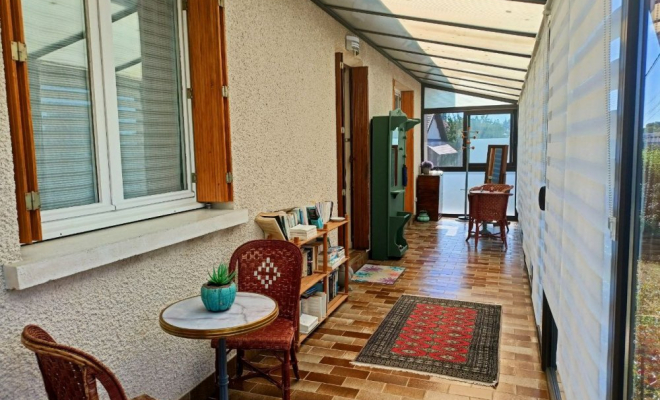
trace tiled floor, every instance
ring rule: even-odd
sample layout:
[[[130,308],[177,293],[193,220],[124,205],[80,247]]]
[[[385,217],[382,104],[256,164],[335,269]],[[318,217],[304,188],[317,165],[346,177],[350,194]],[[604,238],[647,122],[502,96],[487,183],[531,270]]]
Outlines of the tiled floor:
[[[527,400],[548,398],[545,376],[541,370],[528,279],[523,264],[519,236],[515,224],[511,225],[508,251],[504,252],[502,245],[494,240],[481,240],[476,251],[472,240],[469,245],[465,243],[465,224],[447,218],[439,223],[417,224],[408,229],[406,236],[410,244],[410,249],[402,260],[386,264],[401,265],[407,268],[395,285],[353,284],[350,300],[345,304],[302,345],[299,355],[302,380],[292,382],[292,398],[298,400],[341,400],[345,399],[376,400],[425,399],[430,400],[472,400],[481,399],[504,400],[510,399]],[[407,294],[499,304],[503,306],[500,371],[500,381],[496,389],[422,375],[358,367],[350,364],[395,302],[403,294]],[[281,392],[264,380],[254,380],[243,383],[242,389],[234,388],[229,396],[233,400],[273,400],[281,398]],[[259,361],[265,364],[277,363],[274,357],[261,356]]]

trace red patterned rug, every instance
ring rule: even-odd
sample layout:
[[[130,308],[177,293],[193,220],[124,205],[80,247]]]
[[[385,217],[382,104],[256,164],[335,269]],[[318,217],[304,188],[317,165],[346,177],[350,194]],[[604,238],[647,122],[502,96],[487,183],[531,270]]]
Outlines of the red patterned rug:
[[[451,379],[492,386],[497,384],[499,372],[499,349],[501,306],[495,305],[403,295],[397,302],[355,360],[354,364],[380,367],[436,375]]]

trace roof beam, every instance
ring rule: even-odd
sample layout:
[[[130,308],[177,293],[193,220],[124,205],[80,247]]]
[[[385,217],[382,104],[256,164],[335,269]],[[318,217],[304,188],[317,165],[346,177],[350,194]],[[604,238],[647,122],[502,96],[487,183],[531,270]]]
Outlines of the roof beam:
[[[431,82],[423,81],[424,88],[429,88],[441,90],[471,96],[479,97],[492,100],[504,102],[512,104],[517,104],[518,100],[516,99],[505,98],[501,97],[488,95],[480,93],[476,93],[469,91],[458,89],[451,87],[442,86],[435,84]]]
[[[503,55],[526,58],[531,59],[531,55],[524,53],[518,53],[496,50],[488,48],[477,47],[458,44],[454,43],[435,41],[436,40],[424,39],[387,33],[362,29],[356,29],[356,30],[366,34],[369,34],[385,36],[403,39],[415,41],[435,44],[448,46],[472,50],[488,52]]]
[[[405,63],[439,69],[443,71],[445,70],[449,71],[453,71],[472,74],[475,75],[506,80],[514,82],[524,83],[525,81],[521,79],[508,78],[499,76],[482,73],[470,71],[465,71],[457,69],[450,68],[437,66],[438,65],[420,63],[416,62],[398,59],[394,59],[400,63]],[[408,68],[402,67],[408,70]]]
[[[506,89],[510,89],[520,91],[523,89],[521,88],[517,88],[483,81],[479,81],[457,76],[450,76],[442,74],[438,74],[427,72],[410,69],[411,72],[416,73],[435,76],[449,79],[453,79],[460,80],[468,82],[480,84],[497,87]],[[423,79],[429,79],[427,78],[420,78]],[[447,83],[451,84],[450,82]]]
[[[387,50],[397,51],[405,53],[418,55],[448,60],[452,61],[461,62],[484,66],[497,68],[521,72],[527,72],[527,69],[523,69],[519,68],[511,67],[495,64],[485,63],[481,62],[449,57],[436,55],[420,52],[416,52],[408,50],[399,49],[385,46],[378,46],[382,49]]]
[[[468,89],[480,90],[483,91],[498,94],[510,96],[515,97],[519,97],[519,94],[510,93],[498,91],[497,90],[487,89],[461,84],[456,84],[434,80],[432,79],[422,78],[424,81],[437,83],[439,84],[448,85],[452,87],[462,87]]]
[[[459,28],[477,30],[508,35],[520,36],[534,38],[536,37],[536,33],[532,32],[524,32],[501,29],[480,26],[463,24],[447,21],[443,21],[397,14],[387,13],[369,10],[359,9],[348,7],[335,5],[325,4],[326,7],[336,10],[358,13],[366,14],[390,18],[408,20],[432,24],[450,26]]]

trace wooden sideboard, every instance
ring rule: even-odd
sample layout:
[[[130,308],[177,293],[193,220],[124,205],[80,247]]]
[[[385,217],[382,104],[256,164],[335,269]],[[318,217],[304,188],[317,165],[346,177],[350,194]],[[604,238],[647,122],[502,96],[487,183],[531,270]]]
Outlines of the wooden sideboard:
[[[429,216],[432,221],[438,221],[441,216],[441,211],[440,194],[441,176],[437,175],[419,175],[417,179],[417,214],[422,210],[426,210]]]

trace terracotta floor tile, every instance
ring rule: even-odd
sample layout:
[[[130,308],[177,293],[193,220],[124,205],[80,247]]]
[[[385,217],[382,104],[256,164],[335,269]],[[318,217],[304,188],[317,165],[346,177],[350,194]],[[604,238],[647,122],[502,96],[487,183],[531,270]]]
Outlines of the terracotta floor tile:
[[[372,263],[388,265],[404,266],[406,270],[394,285],[352,283],[349,300],[319,327],[301,347],[298,356],[304,378],[298,382],[292,381],[292,400],[396,400],[413,399],[436,400],[532,400],[547,399],[547,385],[540,363],[538,341],[530,296],[529,280],[524,267],[520,238],[516,223],[512,223],[508,234],[509,248],[506,252],[498,241],[486,239],[480,241],[476,250],[473,242],[465,243],[465,224],[451,219],[444,219],[438,223],[414,224],[406,229],[405,235],[409,243],[409,249],[403,259]],[[500,382],[496,388],[401,371],[393,371],[350,364],[385,317],[399,297],[405,294],[498,304],[502,305],[502,338],[500,346]],[[247,381],[241,390],[231,390],[231,400],[276,400],[281,398],[280,392],[264,379]],[[275,358],[264,353],[257,359],[267,364],[276,362]]]

